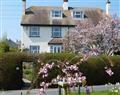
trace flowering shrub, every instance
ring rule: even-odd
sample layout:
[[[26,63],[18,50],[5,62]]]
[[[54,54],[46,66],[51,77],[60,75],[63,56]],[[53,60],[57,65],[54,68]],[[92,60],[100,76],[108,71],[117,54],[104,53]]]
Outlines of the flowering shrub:
[[[89,57],[90,56],[86,57],[83,56],[83,59],[79,59],[81,60],[75,64],[73,64],[70,62],[66,60],[67,61],[62,62],[57,60],[53,62],[45,64],[40,63],[41,65],[41,66],[38,73],[38,78],[40,78],[39,83],[40,81],[40,91],[38,95],[43,95],[45,93],[45,89],[48,88],[49,85],[54,84],[58,84],[58,83],[64,86],[62,83],[63,82],[68,84],[73,87],[77,85],[77,83],[79,83],[83,84],[84,87],[86,84],[86,82],[85,81],[89,79],[90,81],[89,76],[90,73],[89,72],[92,71],[90,68],[88,72],[87,72],[82,71],[81,66],[81,65],[86,66],[90,67],[89,66],[91,65],[92,66],[91,64],[87,62]],[[104,75],[108,74],[111,78],[114,74],[112,70],[111,65],[110,66],[106,64],[102,63],[103,64],[105,64],[100,68],[104,71],[101,71],[107,74]],[[98,74],[102,72],[100,71],[97,70],[97,72],[98,78],[100,77],[98,76],[102,77],[103,80],[103,77]],[[96,65],[100,65],[98,64],[94,64],[94,66]],[[39,59],[38,62],[41,62]],[[54,72],[54,75],[51,74]],[[100,80],[100,79],[97,79],[95,80]],[[93,80],[92,80],[93,82],[95,81]],[[98,59],[101,60],[103,59]],[[91,73],[93,74],[93,72]],[[91,76],[93,77],[93,75]],[[95,77],[97,77],[96,75]],[[107,77],[106,75],[105,77]],[[108,83],[108,80],[107,81]]]
[[[77,85],[78,82],[82,83],[82,82],[86,80],[86,77],[82,75],[83,74],[79,71],[78,66],[80,64],[70,64],[70,63],[66,61],[64,62],[59,62],[59,60],[56,64],[53,62],[50,64],[48,64],[48,63],[40,67],[42,68],[39,69],[38,76],[39,77],[41,78],[40,87],[39,85],[40,89],[40,93],[39,91],[38,95],[44,95],[42,94],[46,91],[45,90],[49,85],[54,84],[58,84],[59,81],[59,83],[61,82],[65,82],[69,84],[70,86],[74,86]],[[52,74],[50,74],[53,69],[55,70],[57,69],[61,71],[57,73],[56,73],[54,77],[51,78],[50,75]],[[40,62],[39,59],[38,62]]]
[[[93,25],[95,24],[90,21],[91,20],[80,21],[76,27],[70,30],[69,31],[65,38],[64,43],[64,47],[66,51],[78,53],[85,54],[90,53],[96,55],[105,54],[109,55],[113,55],[115,51],[116,52],[120,51],[120,29],[118,28],[120,24],[120,18],[112,17],[104,15],[103,14],[102,18],[97,25]]]

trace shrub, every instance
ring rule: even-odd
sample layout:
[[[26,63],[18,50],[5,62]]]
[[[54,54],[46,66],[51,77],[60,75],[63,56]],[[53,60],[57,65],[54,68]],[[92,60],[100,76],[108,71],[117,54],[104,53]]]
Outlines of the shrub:
[[[80,61],[81,57],[82,56],[76,56],[75,54],[69,53],[58,53],[54,54],[50,53],[38,54],[18,53],[20,52],[14,53],[16,52],[12,53],[12,52],[10,53],[4,53],[1,55],[0,56],[0,88],[3,89],[18,89],[22,87],[23,85],[22,77],[23,75],[22,66],[22,62],[33,62],[33,71],[34,69],[33,75],[34,79],[38,78],[36,77],[39,69],[41,65],[41,63],[50,63],[53,61],[57,62],[55,64],[59,61],[63,62],[67,60],[68,61],[73,64],[74,64],[79,61]],[[113,65],[112,70],[114,73],[114,75],[110,77],[105,71],[104,67],[106,66],[110,66],[110,63],[108,59],[108,56],[104,55],[100,55],[102,56],[95,56],[91,57],[85,62],[80,64],[79,67],[80,71],[83,72],[84,76],[85,74],[87,78],[87,83],[90,85],[100,85],[108,83],[108,82],[113,83],[120,82],[120,56],[113,56],[109,57]],[[56,75],[61,73],[61,72],[58,68],[54,68],[54,70],[52,70],[49,72],[50,74],[49,78],[51,79],[52,78],[56,76]],[[38,79],[34,85],[34,87],[38,87],[41,79],[39,77]],[[18,70],[16,70],[16,66],[17,67],[21,68]],[[26,71],[27,73],[31,73],[31,71]],[[41,62],[38,63],[38,60],[39,58]],[[49,79],[48,80],[49,82]]]
[[[45,63],[56,60],[61,61],[62,61],[62,62],[66,60],[73,61],[75,58],[76,60],[75,55],[76,54],[70,53],[53,53],[55,54],[51,53],[43,53],[45,54],[41,54],[43,58],[42,61],[43,62]]]
[[[79,68],[82,73],[83,71],[83,73],[87,78],[87,84],[90,85],[101,85],[111,82],[109,83],[113,83],[120,82],[120,56],[113,56],[109,57],[105,55],[100,55],[102,56],[94,56],[90,57],[87,61],[79,65]],[[69,54],[71,53],[66,54],[62,53],[58,54],[50,54],[46,53],[48,54],[43,54],[44,56],[43,60],[40,60],[44,62],[49,62],[49,60],[52,61],[52,60],[54,61],[56,59],[62,61],[62,62],[67,59],[69,61],[71,61],[71,63],[75,63],[74,64],[80,60],[81,56],[79,56],[75,57],[75,54]],[[108,66],[108,67],[112,64],[108,61],[110,61],[110,59],[113,65],[113,67],[111,68],[114,73],[114,75],[113,76],[109,76],[105,71],[105,67]],[[56,71],[52,71],[54,72],[51,72],[51,77],[53,77],[56,73]],[[41,65],[37,66],[37,69],[39,69],[39,66]],[[40,81],[39,79],[38,81]]]
[[[0,40],[0,53],[8,52],[9,50],[9,46],[6,41],[7,40]]]
[[[113,65],[112,70],[114,72],[113,76],[109,76],[105,71],[105,67],[108,66],[110,66],[110,62],[108,61],[108,57],[106,56],[101,56],[97,57],[92,57],[87,60],[87,63],[83,64],[80,65],[79,68],[82,72],[86,75],[88,84],[91,85],[100,85],[105,84],[111,82],[109,83],[113,83],[120,82],[120,56],[114,56],[110,57],[110,59]]]
[[[4,53],[4,55],[3,53],[1,57],[0,55],[0,88],[3,89],[19,89],[21,88],[23,83],[22,78],[22,55],[17,53]]]

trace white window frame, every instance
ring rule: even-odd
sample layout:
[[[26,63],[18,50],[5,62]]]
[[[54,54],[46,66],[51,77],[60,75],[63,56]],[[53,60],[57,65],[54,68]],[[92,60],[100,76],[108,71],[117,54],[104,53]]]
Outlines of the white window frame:
[[[61,53],[62,51],[62,45],[50,45],[50,52],[53,53]]]
[[[52,19],[62,19],[62,11],[60,10],[53,10],[52,9],[51,14]],[[58,14],[55,13],[59,12],[58,13]]]
[[[61,27],[52,27],[52,38],[61,38],[62,37],[61,34]],[[55,35],[55,33],[58,33],[58,36]],[[58,32],[57,30],[58,28]]]
[[[29,37],[40,37],[40,27],[36,26],[31,26],[30,29],[29,33]],[[34,29],[35,29],[35,30],[34,31]]]
[[[30,52],[31,53],[39,53],[40,51],[40,46],[38,45],[30,45],[30,50],[29,48]],[[36,49],[35,50],[35,48],[36,48]]]
[[[84,18],[84,12],[82,11],[73,11],[72,14],[73,18],[79,20]],[[76,17],[79,16],[81,17]]]

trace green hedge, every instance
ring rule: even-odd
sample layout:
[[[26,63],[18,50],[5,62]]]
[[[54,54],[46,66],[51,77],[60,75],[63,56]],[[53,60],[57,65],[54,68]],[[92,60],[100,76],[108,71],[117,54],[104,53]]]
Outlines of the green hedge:
[[[78,55],[76,58],[76,55],[72,53],[53,53],[55,54],[51,53],[45,53],[41,54],[38,56],[42,62],[46,63],[54,60],[55,62],[55,60],[62,61],[68,60],[72,62],[75,62],[78,57]]]
[[[0,53],[0,89],[6,89],[4,90],[10,89],[8,90],[14,89],[18,89],[22,88],[24,84],[22,80],[23,74],[22,66],[22,62],[29,62],[33,61],[32,62],[36,61],[37,58],[38,60],[38,55],[29,54],[25,53],[15,52],[8,52],[6,53]]]
[[[111,68],[114,73],[114,74],[113,76],[109,76],[105,71],[105,68],[103,67],[108,66],[109,68],[110,64],[107,59],[107,56],[101,56],[99,57],[93,57],[89,58],[87,62],[85,64],[81,64],[79,67],[79,68],[84,74],[85,75],[87,76],[87,81],[89,85],[100,85],[105,84],[111,82],[109,83],[113,83],[120,82],[120,56],[114,56],[110,57],[111,61],[112,61],[113,67],[111,67]]]
[[[107,56],[103,55],[99,56],[96,56],[98,57],[94,56],[89,58],[86,62],[79,65],[79,68],[82,73],[83,71],[83,73],[87,78],[87,84],[90,85],[101,85],[111,82],[109,83],[113,83],[120,82],[120,56],[114,56],[110,57],[110,61],[111,60],[113,65],[115,65],[112,68],[113,73],[114,71],[114,75],[110,77],[105,71],[105,66],[108,66],[109,68],[110,64],[110,63]],[[49,60],[52,61],[52,60],[54,61],[55,59],[63,61],[66,60],[70,60],[71,63],[75,63],[79,61],[81,57],[82,56],[75,56],[75,54],[64,53],[56,54],[49,54],[48,53],[41,55],[42,57],[42,62],[49,62]],[[55,75],[56,73],[57,72],[52,72],[51,76],[52,75]],[[37,68],[38,69],[40,65],[38,63]],[[40,81],[39,79],[38,81]]]
[[[18,53],[20,52],[16,53],[15,52],[13,53],[4,53],[1,55],[0,56],[0,89],[18,89],[22,87],[23,87],[22,74],[23,76],[22,66],[22,62],[34,62],[33,66],[34,68],[34,78],[35,78],[37,74],[42,62],[45,63],[47,63],[58,60],[58,61],[62,61],[62,62],[66,60],[70,61],[70,63],[74,63],[74,64],[80,60],[81,58],[81,56],[76,56],[75,54],[69,53],[59,53],[53,54],[49,53],[39,54],[34,55],[36,54]],[[79,68],[82,73],[87,76],[87,81],[89,85],[98,85],[105,84],[109,82],[113,83],[120,82],[120,56],[114,56],[110,57],[114,66],[112,68],[114,75],[111,77],[106,73],[104,68],[107,64],[108,67],[110,64],[108,60],[108,57],[104,55],[103,55],[96,57],[94,56],[90,58],[84,63],[79,65]],[[60,73],[59,69],[55,69],[55,71],[51,71],[50,74],[49,78],[55,77],[56,74],[57,76],[57,73]],[[36,83],[35,86],[36,87],[38,87],[39,83],[39,82],[41,79],[39,78]],[[39,58],[41,62],[39,63],[37,63],[37,61]],[[18,70],[16,70],[16,66],[17,67],[21,68]]]
[[[11,89],[19,89],[21,88],[23,84],[22,77],[22,55],[17,53],[3,53],[0,57],[0,89],[6,89],[4,90]]]

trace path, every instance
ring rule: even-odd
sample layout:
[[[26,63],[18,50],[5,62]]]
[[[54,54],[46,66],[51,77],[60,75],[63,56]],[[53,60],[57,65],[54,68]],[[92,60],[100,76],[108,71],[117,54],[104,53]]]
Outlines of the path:
[[[27,90],[17,90],[13,91],[3,91],[5,92],[1,91],[0,90],[0,95],[21,95],[21,91],[22,93],[22,95],[26,95]],[[112,87],[108,86],[110,87],[103,85],[99,86],[93,86],[94,91],[103,91],[108,89],[109,88],[113,87],[115,86],[110,86]],[[58,95],[58,89],[49,89],[46,91],[46,95]],[[38,89],[35,89],[31,91],[29,95],[36,95],[38,91]],[[84,91],[86,89],[82,88],[81,87],[81,91]],[[120,85],[118,86],[119,88],[120,86]]]

